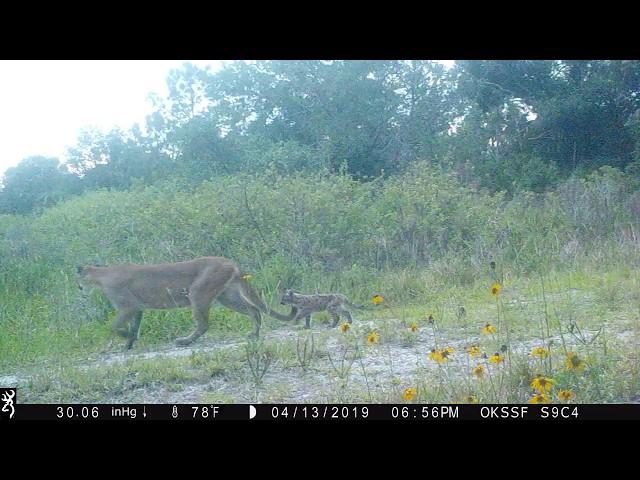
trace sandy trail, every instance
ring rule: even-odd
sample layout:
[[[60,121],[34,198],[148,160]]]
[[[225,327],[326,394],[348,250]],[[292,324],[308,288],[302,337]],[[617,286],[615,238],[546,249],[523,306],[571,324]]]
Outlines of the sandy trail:
[[[371,398],[396,401],[402,390],[421,381],[437,382],[441,379],[454,378],[469,383],[469,371],[480,362],[496,375],[501,367],[490,365],[481,359],[470,359],[465,351],[471,342],[462,329],[451,328],[438,332],[438,346],[451,346],[456,351],[445,365],[440,365],[428,359],[428,353],[435,345],[433,333],[426,327],[417,332],[410,343],[398,339],[372,346],[359,344],[363,355],[352,362],[354,351],[348,351],[344,372],[337,368],[344,353],[344,335],[336,329],[332,330],[320,326],[309,332],[323,338],[326,354],[315,358],[307,372],[296,366],[275,361],[257,389],[247,366],[225,375],[215,376],[204,382],[186,383],[176,390],[166,385],[157,385],[133,388],[115,397],[105,397],[104,402],[167,403],[205,403],[209,401],[226,401],[236,403],[267,402],[273,403],[332,402],[366,402]],[[236,349],[244,351],[246,339],[218,341],[213,338],[206,338],[190,347],[167,346],[148,351],[110,352],[75,364],[76,369],[89,370],[135,361],[174,358],[185,358],[195,354],[206,354]],[[267,331],[264,337],[265,344],[294,343],[304,331],[283,328]],[[0,386],[27,386],[31,375],[17,372],[10,375],[0,376]],[[539,338],[512,342],[513,352],[527,354],[540,343]],[[629,331],[606,332],[610,339],[624,343],[637,341],[636,333]],[[360,331],[379,327],[381,322],[401,322],[387,319],[382,321],[373,320],[361,322]],[[565,341],[571,348],[578,343],[577,339],[565,336]],[[558,349],[562,339],[557,336],[550,338]],[[587,330],[584,334],[587,339],[593,338],[597,332]]]

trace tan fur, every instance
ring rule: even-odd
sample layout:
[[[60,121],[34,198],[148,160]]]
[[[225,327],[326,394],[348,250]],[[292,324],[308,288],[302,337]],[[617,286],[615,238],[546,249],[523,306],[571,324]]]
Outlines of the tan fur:
[[[287,322],[293,318],[294,310],[288,317],[269,309],[246,281],[242,279],[239,267],[232,261],[222,257],[203,257],[189,261],[151,265],[140,265],[130,264],[105,267],[90,266],[78,267],[78,281],[82,289],[96,287],[101,289],[109,299],[118,312],[113,325],[114,331],[128,339],[127,348],[131,348],[138,335],[143,311],[147,309],[168,309],[186,307],[191,307],[196,328],[192,334],[176,341],[177,345],[189,345],[208,330],[210,305],[216,299],[223,305],[238,312],[252,317],[254,326],[251,336],[258,338],[261,321],[261,312]]]

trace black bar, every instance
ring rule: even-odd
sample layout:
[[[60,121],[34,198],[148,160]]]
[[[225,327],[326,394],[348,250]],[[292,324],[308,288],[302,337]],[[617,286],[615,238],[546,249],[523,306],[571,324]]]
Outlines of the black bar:
[[[365,404],[254,404],[223,404],[219,405],[205,404],[59,404],[16,404],[14,417],[9,420],[6,415],[1,418],[2,422],[40,421],[91,422],[112,421],[135,422],[160,421],[174,422],[193,421],[205,422],[210,421],[276,422],[357,422],[386,421],[412,423],[480,421],[484,422],[505,421],[558,421],[567,422],[620,420],[625,421],[640,421],[640,404],[609,404],[543,405],[465,405]],[[256,415],[250,419],[250,412]]]

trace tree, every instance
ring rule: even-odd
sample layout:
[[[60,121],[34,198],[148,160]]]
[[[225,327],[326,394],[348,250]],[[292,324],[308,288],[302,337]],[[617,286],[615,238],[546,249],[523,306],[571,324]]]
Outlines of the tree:
[[[134,178],[148,184],[154,180],[168,175],[171,170],[171,163],[167,155],[160,152],[143,136],[138,127],[134,126],[128,133],[115,129],[105,134],[95,130],[86,130],[81,133],[77,145],[68,150],[68,163],[71,169],[81,175],[84,187],[90,189],[106,187],[111,188],[126,188],[130,186]]]
[[[67,197],[80,191],[79,178],[67,170],[66,166],[61,164],[56,158],[40,156],[33,156],[24,159],[15,167],[10,168],[5,172],[2,183],[4,187],[0,191],[0,210],[5,213],[24,214],[50,206]]]
[[[550,161],[555,161],[567,171],[583,165],[595,167],[604,162],[624,165],[631,160],[635,144],[627,124],[631,115],[640,107],[640,62],[634,61],[472,61],[460,62],[459,67],[463,73],[460,87],[484,113],[505,112],[508,106],[519,107],[502,116],[503,133],[496,135],[512,140],[505,142],[519,152],[533,153]],[[528,122],[522,123],[522,116],[531,118]]]
[[[220,121],[221,129],[233,137],[255,136],[265,138],[275,143],[290,142],[315,150],[322,163],[336,170],[345,162],[351,173],[361,177],[377,175],[384,169],[392,170],[412,155],[431,155],[438,136],[446,134],[452,114],[446,100],[452,89],[443,68],[428,62],[358,61],[262,61],[253,63],[237,62],[210,78],[208,95],[212,102],[210,112]]]
[[[206,88],[211,77],[207,69],[201,69],[189,63],[185,63],[181,69],[175,69],[170,72],[167,81],[169,94],[165,99],[155,95],[151,96],[155,110],[147,119],[148,141],[158,151],[170,158],[175,169],[194,181],[208,178],[217,173],[226,173],[238,170],[238,159],[229,142],[223,139],[219,119],[206,109],[214,102],[207,96]]]

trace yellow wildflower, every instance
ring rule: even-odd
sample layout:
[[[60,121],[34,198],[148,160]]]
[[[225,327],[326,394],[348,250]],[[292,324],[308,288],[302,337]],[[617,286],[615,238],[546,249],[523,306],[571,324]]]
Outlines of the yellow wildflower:
[[[471,357],[471,358],[475,358],[480,355],[481,351],[480,352],[480,347],[477,345],[471,345],[467,350],[467,351]]]
[[[497,331],[495,327],[489,323],[488,322],[485,326],[485,327],[482,328],[481,333],[486,335],[489,334],[493,334]]]
[[[404,390],[403,395],[403,399],[406,401],[410,401],[415,397],[417,393],[417,389],[412,387]]]
[[[489,357],[489,362],[499,364],[503,362],[504,362],[504,356],[497,352],[495,353]]]
[[[549,396],[543,393],[538,393],[533,396],[529,401],[529,403],[534,404],[545,404],[550,403],[550,399]]]
[[[441,350],[436,350],[434,349],[430,351],[429,357],[430,359],[437,362],[438,363],[443,363],[447,361],[447,359],[443,357],[442,352]]]
[[[573,370],[582,371],[585,367],[585,363],[576,353],[570,352],[566,355],[565,365],[568,370]]]
[[[552,379],[540,376],[536,376],[532,381],[530,385],[537,391],[540,393],[544,393],[549,392],[552,388],[555,381]]]
[[[567,401],[575,397],[575,395],[573,392],[566,390],[561,390],[557,395],[559,399],[563,401]]]
[[[542,347],[538,346],[538,347],[533,348],[532,352],[531,352],[534,357],[540,357],[538,358],[543,359],[545,358],[549,355],[549,351]]]

